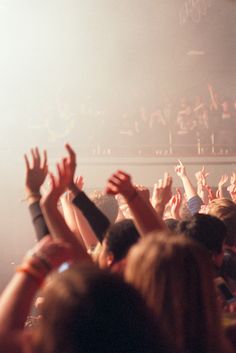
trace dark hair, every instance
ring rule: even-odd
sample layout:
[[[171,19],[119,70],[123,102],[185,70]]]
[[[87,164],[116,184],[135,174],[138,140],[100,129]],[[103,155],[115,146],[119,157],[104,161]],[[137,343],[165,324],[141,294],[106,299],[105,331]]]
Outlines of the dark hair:
[[[197,241],[203,245],[207,250],[216,254],[220,254],[223,249],[223,244],[225,239],[227,235],[227,231],[225,225],[221,220],[216,217],[204,214],[196,214],[189,219],[190,220],[180,222],[178,228],[178,232],[183,234]]]
[[[126,283],[119,277],[91,266],[81,267],[76,266],[54,277],[45,292],[45,301],[42,307],[42,322],[36,335],[36,347],[39,352],[50,353],[152,353],[164,352],[164,344],[155,321],[141,296],[133,287]]]
[[[107,195],[97,190],[95,191],[89,195],[90,198],[94,203],[105,215],[109,220],[111,224],[114,224],[117,218],[119,209],[118,201],[116,199],[113,195]]]
[[[179,222],[178,220],[171,218],[167,219],[164,220],[164,221],[167,227],[171,232],[176,233],[178,228]]]
[[[104,240],[106,241],[107,249],[109,251],[113,254],[115,262],[120,260],[124,258],[127,254],[132,245],[134,245],[141,238],[135,226],[133,221],[131,219],[127,219],[116,223],[110,227],[106,235]]]

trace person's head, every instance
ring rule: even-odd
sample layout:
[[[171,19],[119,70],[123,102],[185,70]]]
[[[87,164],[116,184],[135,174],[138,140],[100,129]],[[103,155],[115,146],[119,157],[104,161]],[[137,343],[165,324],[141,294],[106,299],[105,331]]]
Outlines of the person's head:
[[[177,233],[178,226],[179,222],[178,220],[171,218],[167,218],[169,219],[165,219],[164,221],[169,231],[174,232],[172,233]]]
[[[132,248],[127,258],[127,263],[124,274],[127,281],[135,286],[142,294],[150,308],[155,312],[160,321],[168,340],[173,343],[178,352],[207,352],[220,351],[218,346],[221,335],[221,322],[216,299],[210,260],[205,249],[196,242],[182,235],[175,236],[152,234],[142,240]]]
[[[223,222],[216,217],[210,215],[202,214],[196,214],[188,220],[180,222],[178,226],[178,232],[183,234],[198,242],[207,249],[210,254],[213,261],[217,267],[221,266],[223,259],[223,246],[227,235],[227,231],[225,226]]]
[[[230,107],[230,103],[228,99],[226,98],[224,98],[221,104],[222,108],[222,109],[224,112],[228,112]]]
[[[116,223],[109,228],[103,240],[100,253],[98,256],[98,264],[100,268],[111,268],[116,271],[117,270],[122,270],[125,262],[127,253],[134,244],[137,243],[140,238],[140,236],[132,220],[131,219],[127,219]],[[117,264],[117,269],[115,268]]]
[[[225,240],[225,244],[229,246],[236,246],[236,204],[231,200],[226,198],[222,198],[220,199],[216,199],[210,202],[208,209],[209,214],[218,218],[222,221],[223,221],[227,229],[227,236]]]
[[[102,192],[95,190],[97,191],[95,191],[89,195],[90,198],[95,204],[105,215],[109,220],[111,224],[115,223],[116,220],[118,215],[119,208],[118,203],[116,199],[113,195],[107,195]]]
[[[44,301],[42,308],[40,326],[35,330],[34,339],[34,352],[47,353],[115,353],[127,352],[144,353],[154,353],[163,352],[163,344],[159,330],[144,301],[136,290],[117,276],[107,272],[101,271],[93,267],[82,267],[74,266],[68,270],[54,276],[43,291]]]

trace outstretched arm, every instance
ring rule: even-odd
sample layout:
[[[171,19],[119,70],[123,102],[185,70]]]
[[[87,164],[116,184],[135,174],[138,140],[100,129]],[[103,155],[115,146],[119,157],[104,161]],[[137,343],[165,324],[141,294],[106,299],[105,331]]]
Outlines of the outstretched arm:
[[[41,203],[42,210],[49,229],[50,233],[53,237],[58,239],[63,240],[73,245],[75,258],[80,259],[90,259],[82,245],[80,244],[75,235],[70,229],[66,223],[64,219],[57,208],[57,204],[60,197],[65,191],[67,187],[73,183],[74,175],[76,167],[76,157],[75,153],[69,145],[65,145],[68,152],[68,157],[62,159],[61,163],[57,164],[57,169],[58,175],[57,177],[50,173],[51,185],[51,190],[42,198]]]
[[[88,221],[84,216],[80,210],[80,209],[75,206],[72,202],[74,195],[69,190],[66,195],[61,198],[61,201],[64,213],[64,217],[67,223],[71,230],[76,236],[79,241],[88,251],[95,247],[98,242],[98,238],[92,229]],[[81,189],[78,184],[78,194]],[[85,205],[82,203],[82,207]],[[90,215],[89,219],[92,216]]]
[[[223,175],[222,175],[218,183],[218,188],[216,192],[216,197],[218,198],[222,198],[224,197],[223,188],[223,187],[228,180],[228,176],[225,174]]]
[[[57,241],[48,236],[46,236],[35,246],[33,250],[28,253],[22,263],[17,269],[15,274],[12,279],[3,292],[0,298],[0,334],[5,333],[9,333],[16,330],[22,330],[23,328],[33,300],[36,293],[47,276],[50,272],[64,262],[71,258],[71,245]]]
[[[187,199],[188,200],[197,195],[196,190],[192,184],[188,176],[187,175],[185,167],[181,161],[179,159],[179,164],[175,167],[175,171],[177,175],[178,175],[182,182]]]
[[[95,246],[98,241],[102,242],[106,232],[110,226],[110,222],[106,216],[103,213],[89,198],[82,190],[80,179],[80,177],[68,185],[68,189],[73,197],[72,201],[74,208],[73,208],[77,226],[79,230],[87,249]]]
[[[145,235],[150,232],[154,230],[162,230],[166,227],[163,221],[157,214],[155,210],[152,206],[149,200],[145,200],[138,192],[133,184],[132,184],[130,176],[124,172],[119,170],[110,177],[105,190],[107,194],[114,194],[112,195],[120,194],[124,197],[134,217],[134,220],[141,235]]]
[[[164,214],[165,208],[172,196],[172,189],[171,191],[172,185],[172,177],[167,174],[169,173],[165,173],[164,175],[164,179],[159,179],[158,184],[154,184],[154,186],[152,198],[152,204],[158,215],[162,218]]]
[[[197,193],[200,198],[205,205],[207,205],[209,202],[209,193],[207,181],[207,177],[208,177],[210,173],[206,172],[204,166],[202,166],[202,169],[196,172],[195,175],[197,182]]]
[[[72,199],[73,197],[71,193],[70,192],[66,192],[60,197],[60,201],[63,213],[64,218],[67,224],[70,229],[75,235],[79,242],[84,246],[84,243],[81,237],[81,234],[77,224],[75,214],[72,203]]]
[[[177,220],[181,220],[180,211],[181,206],[183,197],[181,192],[180,189],[177,188],[176,190],[176,194],[172,196],[172,197],[169,203],[170,203],[170,209],[172,218]]]
[[[44,182],[48,173],[47,156],[46,150],[43,153],[43,157],[41,157],[38,147],[31,149],[31,157],[32,161],[31,164],[29,158],[26,154],[24,155],[26,171],[25,180],[25,189],[26,199],[28,204],[31,217],[35,229],[37,240],[39,240],[49,233],[48,229],[41,210],[39,202],[41,197],[40,189]]]

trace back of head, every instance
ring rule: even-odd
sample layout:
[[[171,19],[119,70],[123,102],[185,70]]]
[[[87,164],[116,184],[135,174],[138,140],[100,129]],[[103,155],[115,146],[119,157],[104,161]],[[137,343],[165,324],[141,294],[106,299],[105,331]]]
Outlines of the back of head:
[[[225,226],[223,222],[216,217],[210,215],[202,214],[196,214],[189,219],[190,220],[180,222],[178,229],[179,233],[181,233],[195,240],[201,244],[209,251],[214,254],[218,254],[222,253],[223,249],[223,244],[225,239],[227,235],[227,231]]]
[[[212,201],[209,205],[209,214],[218,218],[223,221],[227,229],[227,236],[225,242],[227,245],[232,246],[236,245],[236,205],[232,200],[224,198],[220,198],[222,199],[216,199]]]
[[[177,233],[178,232],[178,228],[179,220],[177,220],[172,218],[168,218],[164,220],[165,223],[169,230],[170,231],[174,233]]]
[[[157,327],[152,319],[148,310],[143,300],[136,290],[119,278],[110,273],[104,272],[92,267],[74,267],[63,273],[55,276],[45,291],[45,301],[42,308],[42,321],[36,339],[38,351],[46,353],[117,353],[128,352],[132,353],[163,352],[164,348],[161,338],[158,343],[159,334]]]
[[[118,201],[116,199],[113,195],[107,195],[99,191],[95,191],[89,195],[90,198],[95,204],[106,216],[109,220],[111,224],[114,224],[117,218],[119,209]]]
[[[129,253],[125,273],[125,278],[137,288],[140,290],[149,306],[157,315],[160,320],[164,333],[178,352],[219,352],[222,347],[221,336],[221,322],[216,300],[210,261],[204,248],[197,243],[181,235],[169,237],[165,234],[162,236],[154,234],[140,241]]]
[[[114,262],[120,261],[121,259],[125,258],[128,252],[133,245],[139,241],[140,236],[135,226],[133,221],[130,219],[125,219],[111,226],[106,235],[104,239],[106,242],[107,250],[113,254],[114,258]]]

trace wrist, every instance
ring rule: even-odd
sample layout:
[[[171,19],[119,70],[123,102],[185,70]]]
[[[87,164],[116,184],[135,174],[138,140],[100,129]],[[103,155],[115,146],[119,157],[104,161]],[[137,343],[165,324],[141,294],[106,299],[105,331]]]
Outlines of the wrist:
[[[47,276],[52,270],[52,266],[47,258],[44,254],[38,253],[30,253],[26,255],[26,256],[23,260],[22,264],[16,268],[16,272],[23,273],[34,280],[40,286],[41,286]]]
[[[161,203],[159,203],[155,205],[155,209],[158,214],[162,216],[164,212],[165,208],[165,206]]]
[[[132,188],[134,189],[130,190],[130,192],[125,195],[124,194],[122,195],[125,199],[128,204],[132,202],[138,195],[138,190],[137,192],[136,188]]]
[[[71,183],[68,187],[68,190],[72,192],[70,193],[72,193],[74,197],[77,196],[78,193],[82,191],[75,183]]]
[[[55,206],[56,204],[56,207],[60,199],[61,194],[57,194],[53,193],[52,194],[48,194],[41,198],[40,201],[40,207],[43,209],[49,209]]]
[[[25,191],[26,195],[31,194],[39,194],[40,192],[40,187],[30,187],[26,185],[25,187]]]
[[[27,201],[32,198],[40,199],[41,198],[41,194],[39,190],[35,190],[27,189],[26,188],[25,193],[26,196],[24,200]]]

